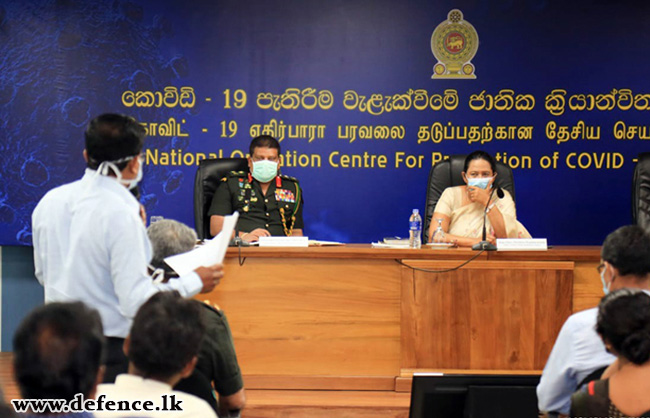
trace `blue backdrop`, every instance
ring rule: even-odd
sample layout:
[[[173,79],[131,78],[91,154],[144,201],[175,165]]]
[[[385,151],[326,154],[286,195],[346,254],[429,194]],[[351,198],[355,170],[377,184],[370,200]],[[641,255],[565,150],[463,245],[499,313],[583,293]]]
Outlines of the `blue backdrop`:
[[[30,215],[45,191],[83,175],[83,127],[93,116],[107,111],[132,114],[150,129],[142,197],[148,214],[174,218],[193,225],[192,198],[196,160],[203,155],[236,156],[246,151],[252,134],[271,123],[282,136],[283,153],[290,152],[282,172],[299,178],[304,191],[306,233],[313,238],[365,243],[389,235],[405,235],[411,208],[424,208],[427,177],[434,157],[483,149],[515,165],[518,217],[535,237],[547,237],[550,244],[599,244],[608,232],[630,221],[630,192],[635,156],[646,149],[649,102],[647,76],[650,59],[650,6],[645,1],[486,1],[398,0],[120,1],[2,1],[0,8],[0,136],[0,245],[31,245]],[[452,9],[459,9],[478,32],[479,48],[473,60],[477,79],[445,80],[431,78],[436,61],[431,50],[431,34]],[[344,167],[345,156],[368,153],[377,156],[373,167]],[[497,136],[497,126],[532,128],[530,136],[518,128]],[[621,124],[642,128],[621,135]],[[447,128],[447,137],[437,137],[438,127]],[[513,103],[532,105],[532,109],[512,107]],[[421,111],[423,96],[432,103]],[[449,127],[461,127],[460,135],[452,134]],[[473,126],[479,133],[462,134]],[[426,140],[433,128],[436,140]],[[490,98],[497,99],[488,111]]]

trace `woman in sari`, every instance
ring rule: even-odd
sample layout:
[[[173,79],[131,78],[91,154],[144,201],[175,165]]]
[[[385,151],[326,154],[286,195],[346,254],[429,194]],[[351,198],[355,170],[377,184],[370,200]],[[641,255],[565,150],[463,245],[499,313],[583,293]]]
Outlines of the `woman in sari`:
[[[434,210],[429,229],[429,239],[433,241],[440,240],[434,236],[434,232],[438,227],[438,219],[442,220],[440,224],[444,233],[444,242],[451,242],[461,246],[471,246],[481,241],[483,228],[484,214],[487,210],[486,220],[487,240],[495,244],[497,238],[530,238],[528,231],[517,221],[514,201],[507,191],[503,189],[503,197],[499,198],[498,193],[491,193],[496,174],[496,163],[492,156],[483,151],[475,151],[467,156],[462,174],[463,179],[467,185],[446,188],[443,192]]]

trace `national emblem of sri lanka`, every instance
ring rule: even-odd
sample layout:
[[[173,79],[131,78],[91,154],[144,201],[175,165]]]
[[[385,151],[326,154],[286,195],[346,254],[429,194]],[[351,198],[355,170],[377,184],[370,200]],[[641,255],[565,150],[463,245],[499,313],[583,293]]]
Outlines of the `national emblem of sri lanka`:
[[[471,61],[478,49],[479,41],[477,32],[473,26],[463,19],[463,15],[461,11],[457,9],[453,9],[448,14],[448,19],[437,26],[434,31],[431,38],[431,48],[434,56],[438,61],[433,68],[432,79],[476,79],[475,68]]]

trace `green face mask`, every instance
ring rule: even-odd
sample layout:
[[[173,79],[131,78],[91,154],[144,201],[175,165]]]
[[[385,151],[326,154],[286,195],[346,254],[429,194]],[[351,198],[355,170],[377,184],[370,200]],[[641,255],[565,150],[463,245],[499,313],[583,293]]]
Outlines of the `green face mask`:
[[[265,183],[269,182],[275,178],[277,174],[278,164],[279,163],[267,160],[263,160],[259,161],[254,161],[253,164],[252,176],[261,183]]]

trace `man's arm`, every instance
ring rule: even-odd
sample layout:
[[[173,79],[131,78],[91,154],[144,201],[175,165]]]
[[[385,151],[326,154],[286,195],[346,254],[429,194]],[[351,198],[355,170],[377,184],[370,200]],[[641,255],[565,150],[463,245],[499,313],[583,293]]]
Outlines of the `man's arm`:
[[[208,213],[210,217],[210,233],[214,238],[223,228],[224,217],[231,214],[233,210],[231,199],[231,193],[227,181],[222,181],[215,192]]]
[[[132,319],[141,305],[155,293],[162,290],[178,290],[182,297],[190,297],[202,291],[211,291],[223,276],[223,266],[219,265],[208,267],[202,267],[193,272],[178,279],[164,284],[154,285],[152,280],[147,271],[148,259],[151,255],[150,244],[143,225],[137,214],[115,213],[108,221],[111,226],[107,239],[109,247],[111,279],[123,315]]]
[[[229,411],[239,411],[243,409],[246,403],[245,391],[243,387],[237,392],[228,396],[219,396],[219,417],[227,417],[231,415]]]
[[[560,412],[565,414],[569,413],[571,395],[576,389],[578,383],[573,368],[575,352],[573,329],[570,323],[571,318],[569,318],[562,328],[557,338],[550,355],[546,364],[537,389],[538,405],[539,410],[543,412]]]
[[[301,189],[300,196],[300,200],[298,204],[299,205],[295,215],[295,223],[293,227],[292,235],[297,236],[302,236],[304,235],[303,231],[304,227],[303,214],[304,199],[302,193],[302,189]],[[300,187],[296,182],[296,188]]]

